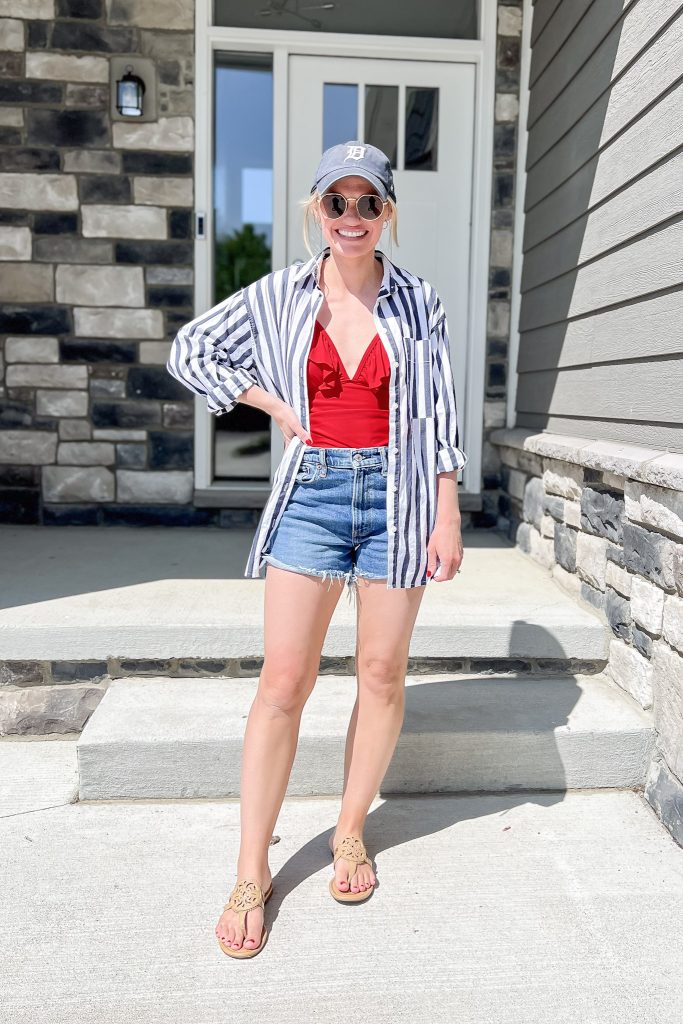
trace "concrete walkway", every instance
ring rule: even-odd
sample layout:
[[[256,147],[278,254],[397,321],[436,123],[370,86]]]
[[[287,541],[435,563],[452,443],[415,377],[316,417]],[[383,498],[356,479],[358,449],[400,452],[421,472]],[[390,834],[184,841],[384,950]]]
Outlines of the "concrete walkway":
[[[75,741],[0,741],[0,942],[3,948],[0,1024],[30,1024],[46,1018],[53,1024],[214,1024],[217,1020],[239,1024],[413,1024],[670,1024],[683,1018],[683,853],[638,793],[620,790],[477,796],[426,796],[377,798],[367,821],[365,840],[376,867],[378,886],[368,903],[346,907],[334,902],[326,889],[333,870],[326,843],[340,806],[338,799],[288,799],[282,807],[271,852],[274,892],[265,912],[270,936],[264,951],[251,961],[231,961],[218,947],[213,930],[233,884],[239,833],[238,801],[69,803],[75,792]]]

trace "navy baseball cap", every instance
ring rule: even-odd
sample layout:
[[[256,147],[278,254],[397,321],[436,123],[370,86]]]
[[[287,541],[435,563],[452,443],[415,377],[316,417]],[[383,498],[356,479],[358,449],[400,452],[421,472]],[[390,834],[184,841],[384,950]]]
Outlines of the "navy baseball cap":
[[[373,185],[384,201],[389,197],[396,203],[396,198],[390,161],[384,152],[374,146],[355,140],[329,147],[323,154],[319,163],[311,189],[312,194],[316,189],[321,195],[334,182],[343,176],[356,175],[363,177]]]

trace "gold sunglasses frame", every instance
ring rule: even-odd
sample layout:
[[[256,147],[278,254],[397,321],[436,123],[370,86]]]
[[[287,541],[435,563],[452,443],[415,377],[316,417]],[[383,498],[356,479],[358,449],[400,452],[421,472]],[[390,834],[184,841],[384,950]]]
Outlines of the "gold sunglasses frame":
[[[352,202],[355,205],[357,214],[359,218],[369,223],[379,220],[384,212],[384,207],[388,205],[388,201],[382,201],[377,194],[369,193],[364,194],[356,198],[349,198],[340,193],[331,193],[325,192],[324,196],[336,196],[342,199],[346,202],[346,206],[343,212],[337,217],[330,217],[326,214],[325,209],[322,203],[323,196],[318,196],[317,202],[326,220],[336,220],[341,219],[348,210]],[[382,204],[382,210],[378,216],[374,218],[367,218],[362,216],[359,211],[357,205],[358,201],[363,198],[379,199]]]

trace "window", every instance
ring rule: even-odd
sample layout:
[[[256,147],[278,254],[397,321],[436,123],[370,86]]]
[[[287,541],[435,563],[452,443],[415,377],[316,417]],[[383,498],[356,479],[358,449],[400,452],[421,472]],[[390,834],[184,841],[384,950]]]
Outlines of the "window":
[[[323,104],[323,148],[358,138],[363,142],[374,145],[387,154],[394,170],[436,171],[438,150],[438,111],[439,91],[438,87],[421,87],[366,84],[362,92],[356,84],[324,83]],[[399,163],[399,112],[403,102],[403,160]],[[362,120],[365,134],[358,136],[358,124]],[[363,109],[358,111],[362,99]]]
[[[365,35],[385,35],[455,39],[477,39],[477,0],[422,0],[410,3],[398,3],[394,0],[341,0],[328,4],[324,2],[300,4],[295,0],[214,0],[213,24],[219,26],[319,32],[347,33]]]
[[[365,135],[363,141],[377,147],[388,155],[392,168],[396,168],[397,156],[398,116],[399,91],[398,86],[376,85],[365,85]]]
[[[405,105],[405,137],[404,170],[437,170],[438,116],[438,88],[407,87]]]
[[[323,150],[335,145],[357,137],[358,127],[357,115],[358,99],[358,85],[348,84],[325,83],[323,95]]]

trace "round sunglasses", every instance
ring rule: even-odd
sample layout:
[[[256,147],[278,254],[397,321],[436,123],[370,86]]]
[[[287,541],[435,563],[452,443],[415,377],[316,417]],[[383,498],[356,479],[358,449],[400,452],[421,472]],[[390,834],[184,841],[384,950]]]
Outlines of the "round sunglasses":
[[[332,220],[340,218],[346,211],[350,203],[355,203],[358,216],[367,221],[374,221],[382,215],[386,201],[382,201],[378,195],[372,194],[363,195],[354,200],[337,193],[325,193],[318,199],[327,218]]]

